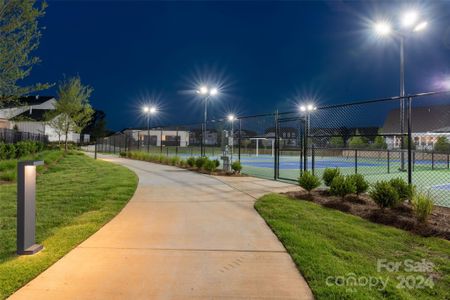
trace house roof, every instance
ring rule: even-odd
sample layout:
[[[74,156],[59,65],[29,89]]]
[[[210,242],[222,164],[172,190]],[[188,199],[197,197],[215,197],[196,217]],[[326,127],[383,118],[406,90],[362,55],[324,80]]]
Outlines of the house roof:
[[[50,110],[35,109],[31,109],[33,110],[27,110],[11,119],[14,121],[44,121],[45,119],[45,113],[46,113]]]
[[[38,105],[47,102],[47,101],[56,98],[53,96],[44,96],[35,95],[31,96],[25,96],[20,98],[15,101],[11,101],[7,102],[4,106],[0,107],[1,108],[11,108],[16,107],[27,106]]]
[[[412,132],[446,132],[450,127],[450,105],[437,105],[433,106],[413,107],[411,112]],[[383,133],[396,133],[400,132],[400,125],[399,118],[400,112],[398,108],[390,111],[383,126]]]

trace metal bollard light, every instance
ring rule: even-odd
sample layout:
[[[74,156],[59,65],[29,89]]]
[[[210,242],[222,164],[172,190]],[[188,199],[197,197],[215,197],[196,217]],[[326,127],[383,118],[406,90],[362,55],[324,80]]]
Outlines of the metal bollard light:
[[[35,198],[36,190],[36,166],[45,164],[43,161],[23,161],[18,162],[17,191],[17,254],[22,255],[29,255],[34,254],[43,249],[42,245],[35,244],[35,232],[36,210]]]

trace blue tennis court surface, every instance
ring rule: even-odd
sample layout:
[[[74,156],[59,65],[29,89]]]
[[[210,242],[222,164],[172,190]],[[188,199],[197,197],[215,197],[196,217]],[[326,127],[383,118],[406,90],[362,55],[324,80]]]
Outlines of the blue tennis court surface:
[[[450,183],[446,183],[448,184],[437,185],[433,186],[432,189],[439,190],[450,191]]]
[[[316,169],[317,168],[329,168],[340,167],[345,168],[354,167],[355,164],[354,161],[330,161],[326,160],[324,161],[315,161],[314,165]],[[266,168],[274,168],[274,162],[264,161],[258,161],[240,160],[244,166],[248,166]],[[303,164],[297,161],[280,161],[279,165],[280,169],[297,169],[302,168]],[[363,162],[358,162],[358,166],[368,166],[366,167],[382,166],[382,164],[369,163]],[[310,169],[312,166],[312,162],[311,161],[307,162]]]

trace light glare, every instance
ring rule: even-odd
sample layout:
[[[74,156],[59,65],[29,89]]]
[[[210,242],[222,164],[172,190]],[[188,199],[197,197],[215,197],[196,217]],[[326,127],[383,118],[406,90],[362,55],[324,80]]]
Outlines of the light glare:
[[[412,27],[417,22],[418,18],[418,13],[415,11],[410,11],[406,13],[405,13],[402,18],[401,21],[403,26],[406,27]]]
[[[390,24],[386,22],[379,22],[375,24],[375,32],[380,35],[386,35],[390,34],[392,29]]]
[[[199,90],[199,93],[202,94],[207,94],[208,92],[208,88],[205,86],[201,86]]]
[[[228,115],[228,120],[230,121],[234,121],[235,120],[235,116],[233,114],[229,114],[231,115]]]
[[[143,109],[143,110],[145,113],[149,112],[150,108],[148,106],[144,106]]]
[[[415,26],[415,27],[413,31],[416,32],[421,31],[427,27],[428,23],[425,21],[422,22]]]
[[[210,95],[213,96],[214,96],[218,94],[218,92],[217,88],[212,88],[210,91]]]
[[[300,109],[302,112],[306,111],[306,108],[303,104],[301,107],[300,105]]]

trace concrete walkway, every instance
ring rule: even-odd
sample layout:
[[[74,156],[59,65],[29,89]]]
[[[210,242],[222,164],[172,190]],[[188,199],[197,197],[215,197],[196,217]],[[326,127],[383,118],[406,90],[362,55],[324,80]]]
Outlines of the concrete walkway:
[[[139,185],[133,198],[113,220],[12,296],[11,299],[226,299],[313,299],[312,293],[282,245],[253,207],[254,198],[268,192],[278,192],[298,189],[294,185],[248,177],[212,177],[172,167],[124,159],[102,156],[102,158],[125,166],[136,172],[139,177]]]

